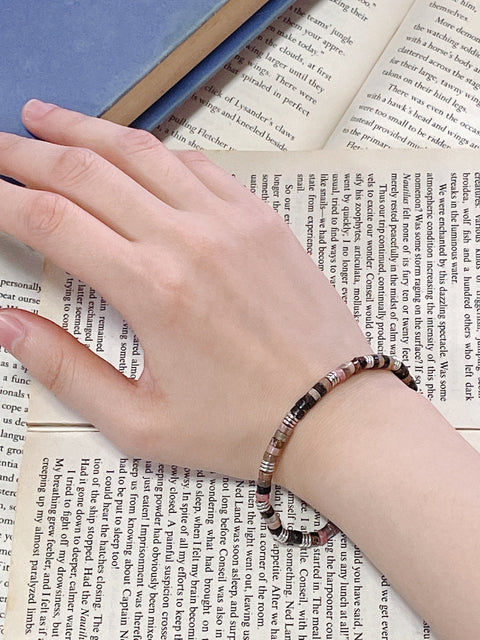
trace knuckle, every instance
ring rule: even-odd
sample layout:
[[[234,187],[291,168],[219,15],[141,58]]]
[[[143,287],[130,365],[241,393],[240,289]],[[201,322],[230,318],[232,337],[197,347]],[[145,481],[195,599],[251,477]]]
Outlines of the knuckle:
[[[289,233],[288,228],[283,219],[278,213],[270,209],[264,213],[266,215],[258,216],[257,224],[259,225],[260,231],[263,231],[268,234],[272,234],[276,237],[278,236],[282,236],[286,233]]]
[[[155,284],[151,288],[151,295],[157,300],[161,302],[161,322],[164,327],[172,328],[184,326],[185,322],[191,315],[195,297],[193,277],[189,277],[187,273],[188,269],[185,265],[174,264],[164,270],[158,277]]]
[[[229,216],[226,222],[230,227],[232,235],[237,243],[243,246],[247,244],[265,241],[272,236],[276,236],[281,230],[284,223],[280,216],[273,210],[263,203],[259,201],[252,201],[250,207],[245,205],[245,202],[235,202],[229,203]]]
[[[147,451],[150,455],[153,450],[159,447],[159,431],[156,417],[161,413],[161,409],[157,401],[153,399],[151,394],[138,391],[138,397],[135,398],[138,409],[136,412],[136,418],[121,435],[121,448],[132,457],[144,457]],[[154,415],[154,421],[151,420]]]
[[[165,149],[160,141],[153,135],[147,131],[139,129],[127,128],[121,128],[118,141],[118,149],[122,152],[129,154],[127,155],[136,154],[148,154],[153,151],[157,153]]]
[[[20,150],[24,147],[25,143],[25,139],[12,134],[2,133],[1,138],[1,149],[2,153],[11,153],[16,151],[17,149]]]
[[[134,428],[130,427],[130,431],[125,435],[123,436],[122,447],[130,456],[137,457],[144,457],[146,451],[152,451],[152,449],[155,444],[154,431],[149,422],[141,420],[135,423]]]
[[[40,238],[50,236],[58,232],[67,214],[70,204],[68,200],[61,195],[49,192],[37,192],[35,196],[29,199],[28,203],[24,210],[25,222],[28,237],[33,237]]]
[[[143,305],[142,298],[145,293],[145,299],[150,306],[152,300],[157,301],[161,307],[161,316],[162,324],[169,326],[180,323],[182,314],[186,313],[189,299],[194,285],[192,278],[188,275],[189,267],[186,261],[172,257],[160,265],[147,253],[139,259],[132,258],[130,265],[130,276],[134,274],[131,281],[136,283],[139,297],[139,304]]]
[[[182,230],[182,242],[184,246],[184,250],[190,265],[188,270],[185,259],[182,264],[186,272],[183,276],[188,278],[191,274],[206,272],[216,269],[221,269],[232,248],[232,239],[228,232],[226,233],[223,225],[213,221],[206,227],[200,221],[197,223],[193,223]]]
[[[186,150],[184,151],[177,152],[179,159],[188,167],[202,166],[211,164],[208,158],[201,151],[195,150]]]
[[[197,263],[197,267],[207,266],[209,264],[217,265],[219,261],[222,262],[225,256],[229,252],[228,241],[226,238],[220,238],[213,234],[201,234],[195,240],[195,246],[193,249],[194,253],[193,254]]]
[[[263,204],[259,208],[255,208],[251,213],[243,216],[243,219],[251,235],[261,238],[270,237],[275,238],[284,233],[287,229],[287,228],[281,216],[268,206]]]
[[[186,275],[184,269],[180,268],[174,271],[172,270],[168,275],[164,277],[162,284],[162,295],[171,318],[176,318],[185,310],[190,296],[191,290],[189,280]]]
[[[61,349],[57,349],[52,352],[50,356],[49,367],[43,381],[44,385],[57,396],[61,397],[68,394],[72,386],[72,382],[75,377],[75,371],[76,363],[75,358],[70,357]]]
[[[61,151],[55,163],[54,170],[54,174],[59,181],[64,185],[71,186],[75,186],[83,183],[91,177],[97,174],[103,161],[95,152],[87,148],[75,147],[70,147]]]

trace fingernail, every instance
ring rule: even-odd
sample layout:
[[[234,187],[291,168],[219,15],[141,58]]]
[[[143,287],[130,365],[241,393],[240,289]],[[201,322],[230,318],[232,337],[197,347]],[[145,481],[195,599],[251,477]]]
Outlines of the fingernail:
[[[3,311],[0,311],[0,343],[6,350],[11,351],[13,350],[17,342],[25,336],[25,330],[23,324],[16,318],[7,312]]]
[[[22,111],[24,117],[30,120],[38,119],[42,117],[55,108],[56,105],[49,103],[43,102],[37,99],[30,99],[24,106]]]

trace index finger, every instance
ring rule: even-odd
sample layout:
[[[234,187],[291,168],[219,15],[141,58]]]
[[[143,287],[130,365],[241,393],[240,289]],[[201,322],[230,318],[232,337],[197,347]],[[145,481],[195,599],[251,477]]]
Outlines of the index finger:
[[[140,240],[147,238],[158,232],[162,218],[167,222],[172,211],[170,207],[147,191],[119,169],[87,148],[66,147],[38,140],[33,140],[7,133],[0,133],[0,172],[10,176],[29,187],[62,195],[127,239]]]
[[[115,124],[102,119],[87,116],[36,100],[31,100],[23,108],[22,115],[25,126],[38,137],[54,143],[73,147],[86,147],[94,151],[124,172],[151,193],[175,208],[180,209],[195,210],[201,200],[206,206],[218,203],[218,197],[184,165],[180,158],[170,151],[156,138],[146,131],[134,129]]]

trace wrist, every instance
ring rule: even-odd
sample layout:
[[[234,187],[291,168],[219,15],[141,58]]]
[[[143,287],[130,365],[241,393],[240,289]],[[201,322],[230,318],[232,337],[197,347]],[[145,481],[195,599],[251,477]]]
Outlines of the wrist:
[[[397,410],[402,404],[411,402],[414,392],[409,389],[389,371],[367,371],[353,377],[327,394],[298,424],[279,463],[273,481],[288,489],[320,511],[325,516],[333,520],[337,517],[337,498],[339,483],[344,483],[352,475],[356,473],[357,465],[369,466],[371,462],[370,456],[375,450],[376,435],[384,428],[387,415],[390,428],[397,419],[400,427],[401,417]],[[392,411],[398,414],[392,419]]]
[[[339,531],[338,527],[330,521],[321,529],[308,532],[300,529],[288,529],[282,524],[281,519],[273,507],[270,500],[272,477],[278,467],[282,454],[295,430],[296,425],[305,417],[316,404],[338,385],[365,370],[389,370],[409,388],[417,390],[416,384],[405,365],[396,358],[377,354],[356,357],[332,370],[327,373],[303,395],[298,399],[285,416],[269,443],[264,453],[259,471],[257,485],[257,506],[275,539],[282,543],[305,547],[323,545],[334,535]]]

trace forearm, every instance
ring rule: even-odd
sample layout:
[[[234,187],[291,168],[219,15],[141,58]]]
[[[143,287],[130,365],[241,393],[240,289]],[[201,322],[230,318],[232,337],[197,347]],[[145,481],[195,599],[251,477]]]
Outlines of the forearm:
[[[334,390],[298,426],[279,468],[279,479],[338,525],[388,578],[401,595],[432,625],[439,637],[464,640],[478,638],[480,627],[480,549],[480,456],[448,423],[425,398],[407,389],[392,376],[384,372],[363,374]]]

